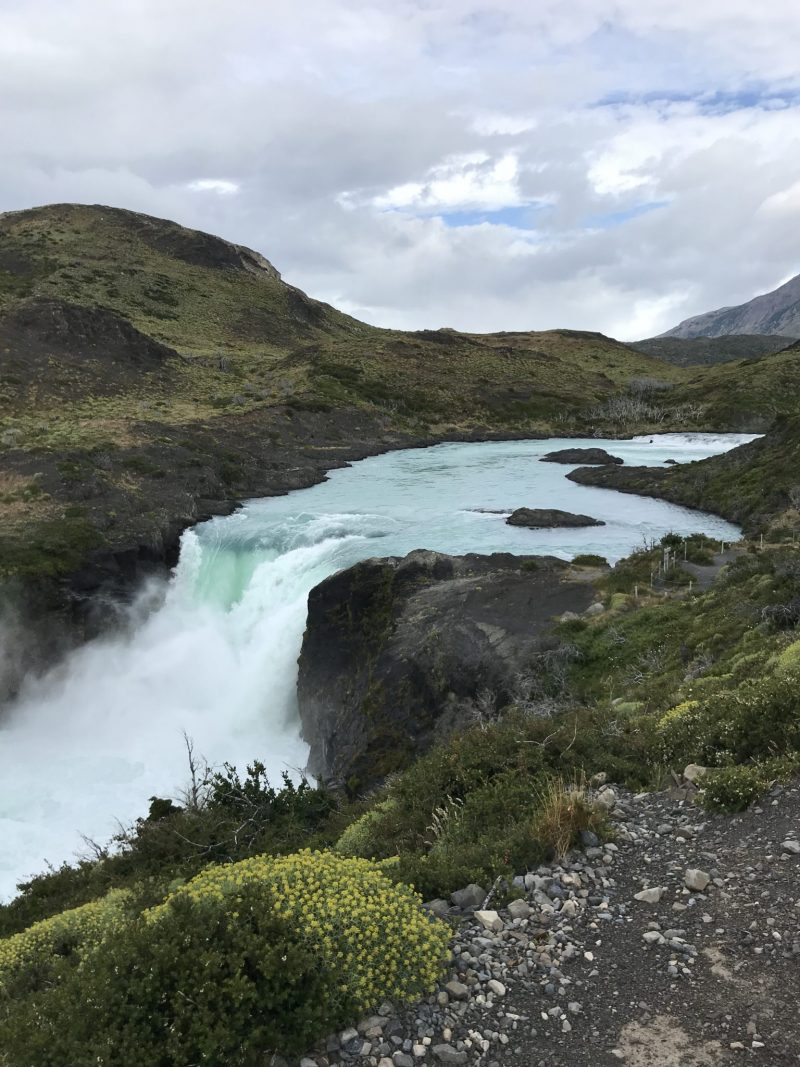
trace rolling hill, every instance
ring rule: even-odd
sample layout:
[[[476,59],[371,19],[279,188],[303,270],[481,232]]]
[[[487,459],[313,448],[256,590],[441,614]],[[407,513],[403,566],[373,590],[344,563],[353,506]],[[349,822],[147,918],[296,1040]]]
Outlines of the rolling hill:
[[[777,352],[793,344],[795,339],[788,336],[734,334],[722,337],[696,337],[688,338],[665,336],[644,339],[630,344],[632,348],[674,365],[685,367],[715,364],[753,358]]]
[[[170,222],[115,208],[62,204],[0,215],[0,572],[6,575],[74,573],[90,557],[115,574],[174,550],[177,533],[200,515],[230,508],[241,497],[279,492],[316,481],[328,467],[390,447],[467,436],[528,436],[590,426],[589,413],[636,380],[656,377],[677,384],[683,373],[601,334],[570,331],[468,335],[445,329],[408,332],[379,329],[358,321],[286,284],[272,264],[257,252]],[[100,579],[96,574],[80,580],[88,586]]]

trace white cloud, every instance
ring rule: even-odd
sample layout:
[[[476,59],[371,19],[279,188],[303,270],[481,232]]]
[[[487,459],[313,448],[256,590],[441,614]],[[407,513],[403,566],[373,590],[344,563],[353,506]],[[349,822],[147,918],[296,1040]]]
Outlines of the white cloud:
[[[800,156],[800,25],[793,0],[614,0],[544,0],[532,5],[513,0],[309,0],[303,5],[254,4],[251,0],[119,0],[0,0],[0,211],[50,201],[110,202],[169,217],[259,248],[293,283],[379,323],[410,327],[444,324],[478,330],[573,326],[630,336],[661,331],[687,315],[746,299],[800,270],[795,238],[800,214],[796,161]],[[536,205],[535,237],[516,229],[515,214]],[[653,200],[666,206],[638,217],[636,209]],[[616,225],[589,224],[608,216]]]
[[[443,211],[473,208],[490,210],[519,205],[521,198],[517,182],[519,167],[515,154],[507,153],[494,160],[484,152],[475,152],[449,158],[431,168],[422,181],[405,183],[390,189],[371,200],[378,209],[416,209],[420,211]]]
[[[227,196],[234,195],[239,192],[239,185],[232,181],[221,179],[196,179],[185,184],[187,189],[194,192],[210,192],[222,196]]]

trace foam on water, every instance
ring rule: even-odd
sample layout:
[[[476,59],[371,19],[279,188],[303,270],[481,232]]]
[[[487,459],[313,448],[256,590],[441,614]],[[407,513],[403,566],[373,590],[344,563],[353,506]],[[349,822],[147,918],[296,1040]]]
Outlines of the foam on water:
[[[304,628],[308,590],[334,571],[370,556],[401,555],[420,547],[450,552],[552,553],[567,559],[579,552],[598,552],[614,560],[670,530],[685,533],[701,530],[729,541],[739,532],[723,520],[661,502],[573,484],[564,477],[569,468],[537,461],[545,452],[568,446],[604,446],[631,464],[660,464],[670,457],[686,463],[731,448],[749,436],[656,435],[631,441],[545,441],[445,445],[376,457],[332,473],[326,483],[282,497],[250,502],[233,516],[211,520],[184,534],[179,563],[169,583],[147,585],[131,608],[126,631],[80,648],[41,679],[30,680],[0,729],[0,898],[13,894],[15,881],[71,858],[82,849],[82,834],[104,843],[117,827],[146,812],[149,796],[175,794],[187,777],[183,732],[209,761],[243,764],[259,757],[276,780],[282,768],[302,769],[307,749],[299,738],[295,701],[296,663]],[[574,530],[529,530],[506,526],[502,513],[520,506],[565,508],[603,518],[607,526]]]

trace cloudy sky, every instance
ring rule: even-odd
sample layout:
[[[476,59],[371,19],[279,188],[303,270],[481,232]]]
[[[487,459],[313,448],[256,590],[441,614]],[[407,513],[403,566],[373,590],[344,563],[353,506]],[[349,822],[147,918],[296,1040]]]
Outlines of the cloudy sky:
[[[164,216],[246,243],[264,253],[291,283],[374,324],[412,328],[450,326],[469,330],[586,328],[630,339],[658,333],[686,316],[748,299],[800,272],[800,11],[792,0],[363,0],[0,0],[0,211],[57,201],[103,202]]]

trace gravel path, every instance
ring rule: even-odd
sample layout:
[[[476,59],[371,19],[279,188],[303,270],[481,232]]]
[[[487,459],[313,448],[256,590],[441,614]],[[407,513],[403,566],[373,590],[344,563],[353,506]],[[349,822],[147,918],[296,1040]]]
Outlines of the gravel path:
[[[493,1067],[600,1067],[622,1063],[632,1067],[716,1067],[753,1061],[768,1067],[800,1064],[800,782],[778,788],[742,816],[709,816],[692,803],[690,785],[663,793],[636,796],[607,786],[598,793],[616,827],[615,841],[602,846],[588,836],[585,850],[573,852],[563,866],[538,867],[524,878],[525,898],[498,912],[482,906],[485,890],[476,886],[454,895],[461,907],[439,900],[431,908],[459,921],[451,972],[429,1001],[396,1015],[389,1004],[303,1061],[303,1067],[351,1064],[378,1067],[484,1064]]]

